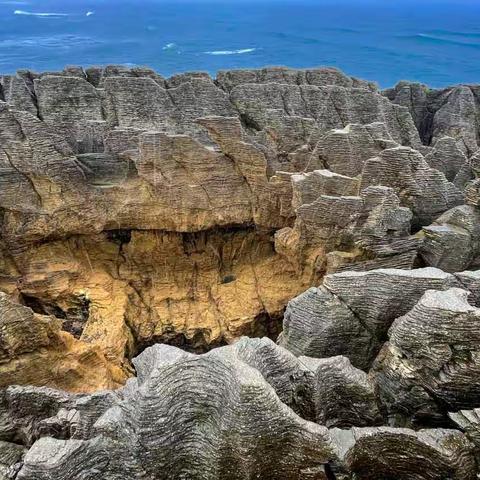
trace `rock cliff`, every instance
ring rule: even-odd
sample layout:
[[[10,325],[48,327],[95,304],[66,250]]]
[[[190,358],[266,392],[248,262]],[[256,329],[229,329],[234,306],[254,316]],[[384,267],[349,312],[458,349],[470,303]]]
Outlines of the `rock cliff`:
[[[150,69],[110,66],[102,68],[67,67],[63,72],[20,72],[0,79],[0,479],[38,480],[81,479],[312,479],[474,479],[479,471],[480,337],[480,92],[478,86],[457,86],[439,91],[404,82],[386,91],[330,68],[295,70],[280,67],[219,72],[216,79],[198,71],[165,78]]]

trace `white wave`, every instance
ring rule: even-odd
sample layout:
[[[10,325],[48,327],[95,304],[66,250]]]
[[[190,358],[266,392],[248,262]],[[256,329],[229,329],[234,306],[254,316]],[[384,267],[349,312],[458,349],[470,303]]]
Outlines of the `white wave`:
[[[15,10],[14,13],[16,15],[36,16],[41,17],[63,17],[68,16],[68,14],[62,13],[40,13],[30,12],[22,10]]]
[[[170,50],[175,48],[176,46],[176,44],[174,43],[170,43],[166,44],[163,48],[162,46],[162,50]]]
[[[208,51],[204,52],[205,54],[212,55],[232,55],[249,53],[253,52],[257,49],[255,48],[246,48],[248,49],[228,50]]]
[[[88,11],[87,13],[86,11],[86,16],[88,17],[92,15],[94,15],[95,12],[93,11]]]

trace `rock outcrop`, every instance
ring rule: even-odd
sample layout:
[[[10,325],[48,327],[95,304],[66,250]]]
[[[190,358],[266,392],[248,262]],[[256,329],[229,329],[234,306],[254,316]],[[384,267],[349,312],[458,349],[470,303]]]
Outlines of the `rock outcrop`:
[[[87,69],[71,66],[60,72],[35,73],[26,71],[1,78],[0,129],[0,205],[2,217],[0,269],[0,289],[38,314],[53,316],[86,348],[99,348],[118,382],[131,375],[131,358],[153,342],[168,342],[199,352],[230,342],[243,334],[276,337],[286,302],[323,277],[323,273],[344,268],[413,267],[420,241],[410,235],[411,219],[422,215],[423,209],[410,201],[412,193],[384,178],[383,185],[363,173],[371,158],[389,152],[402,163],[399,147],[423,149],[408,108],[392,103],[371,84],[348,77],[333,69],[299,71],[273,67],[259,71],[220,72],[216,81],[201,73],[183,74],[167,79],[146,68],[110,67]],[[414,177],[426,194],[443,199],[427,211],[428,219],[463,201],[459,190],[438,170],[430,170],[419,152],[413,153],[426,171]],[[73,390],[104,388],[104,383],[86,384],[81,373]],[[64,387],[55,380],[38,377],[37,384]],[[17,377],[17,382],[29,384],[32,379]]]
[[[434,268],[427,268],[410,270],[382,269],[363,272],[347,271],[326,276],[321,287],[313,287],[288,303],[284,318],[284,329],[279,339],[279,344],[296,354],[321,358],[344,354],[358,368],[368,370],[386,338],[387,332],[394,320],[411,309],[428,289],[444,290],[460,286],[455,276]]]
[[[49,479],[104,478],[126,479],[139,478],[164,479],[170,478],[235,479],[322,479],[337,478],[378,479],[391,478],[440,479],[444,478],[473,479],[475,475],[474,445],[460,431],[441,429],[416,431],[399,428],[375,427],[331,429],[303,419],[282,402],[282,383],[296,381],[294,373],[302,362],[313,366],[313,359],[303,358],[296,363],[282,349],[269,342],[245,339],[236,344],[199,356],[168,346],[151,346],[134,360],[138,375],[114,394],[75,395],[37,387],[11,387],[6,390],[1,404],[6,414],[0,418],[0,446],[7,470],[18,479]],[[330,386],[338,393],[332,378],[328,387],[324,383],[326,363],[317,362],[316,388],[324,393]],[[351,375],[352,368],[342,360],[331,360],[340,374],[338,385]],[[358,411],[349,417],[350,423],[364,422],[365,412]],[[371,392],[364,379],[353,373],[354,382]],[[25,445],[13,452],[14,440]]]
[[[479,475],[480,339],[480,89],[476,86],[457,86],[439,91],[404,82],[386,91],[330,68],[295,70],[281,67],[219,72],[215,79],[199,71],[166,78],[150,69],[110,66],[39,73],[24,71],[0,77],[0,480],[187,479],[263,480],[474,479]]]
[[[0,388],[20,382],[28,384],[51,384],[67,390],[77,390],[81,384],[83,389],[112,388],[120,386],[123,380],[123,375],[119,368],[114,368],[107,360],[99,347],[76,339],[62,329],[62,323],[58,319],[33,313],[31,309],[14,302],[6,295],[0,291]]]
[[[453,288],[443,292],[428,290],[409,313],[396,319],[389,332],[389,340],[380,353],[374,368],[375,379],[382,401],[390,415],[397,417],[403,416],[413,422],[420,423],[426,419],[433,422],[438,418],[441,423],[446,412],[472,408],[476,406],[480,400],[478,339],[480,335],[480,310],[467,302],[468,292],[458,288]]]
[[[465,154],[470,155],[478,151],[479,133],[478,115],[480,106],[478,98],[479,87],[475,85],[461,85],[439,90],[431,89],[424,85],[416,83],[400,82],[397,86],[384,92],[385,96],[390,99],[393,103],[407,107],[411,113],[424,144],[429,145],[434,145],[444,137],[451,137],[455,139],[458,146]]]

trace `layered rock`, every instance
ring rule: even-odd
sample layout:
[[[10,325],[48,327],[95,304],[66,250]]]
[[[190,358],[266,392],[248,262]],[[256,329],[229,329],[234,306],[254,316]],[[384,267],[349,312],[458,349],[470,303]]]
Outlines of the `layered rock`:
[[[400,146],[423,149],[408,109],[392,103],[371,84],[348,77],[335,69],[293,70],[278,68],[220,73],[216,81],[201,73],[182,74],[166,79],[149,69],[110,66],[102,68],[67,67],[63,72],[24,72],[1,78],[0,131],[0,203],[2,218],[0,289],[40,314],[59,317],[63,329],[73,334],[85,348],[99,348],[120,379],[131,375],[130,358],[157,341],[178,344],[199,352],[246,334],[276,336],[285,303],[331,270],[414,266],[420,241],[410,236],[410,203],[397,191],[379,186],[376,180],[365,183],[363,171],[370,158]],[[455,189],[438,171],[427,194],[447,197],[433,212],[451,207],[457,200]],[[82,374],[73,390],[95,388],[81,383]],[[36,383],[63,387],[52,379]],[[19,384],[32,382],[17,376]]]
[[[373,384],[364,372],[352,366],[348,358],[340,356],[319,359],[310,357],[300,356],[298,360],[314,374],[314,386],[312,390],[312,398],[314,402],[315,416],[315,421],[330,428],[336,427],[343,428],[354,426],[380,425],[383,421],[379,408]]]
[[[348,470],[354,473],[353,478],[379,480],[388,478],[403,479],[427,479],[462,478],[475,478],[475,462],[472,455],[472,447],[468,440],[457,431],[444,429],[426,430],[416,431],[400,428],[379,427],[381,428],[355,428],[348,432],[342,431],[332,431],[333,435],[340,440],[343,458]]]
[[[220,72],[215,80],[200,71],[165,78],[148,68],[108,67],[39,73],[24,71],[0,79],[0,478],[33,479],[267,479],[473,479],[477,476],[479,381],[478,361],[480,288],[479,181],[480,163],[477,86],[460,86],[436,92],[407,82],[385,92],[333,69],[294,70],[280,67]]]
[[[411,311],[396,320],[389,331],[389,341],[384,347],[378,358],[375,367],[375,377],[382,400],[390,415],[406,417],[412,421],[421,423],[424,419],[441,420],[446,411],[454,411],[476,407],[480,399],[478,339],[480,335],[480,310],[467,303],[468,292],[454,287],[445,292],[427,291]]]
[[[322,286],[311,288],[288,303],[284,318],[284,329],[279,339],[279,344],[296,354],[322,358],[338,355],[347,356],[355,367],[367,370],[386,339],[387,331],[396,318],[411,309],[426,291],[431,289],[446,290],[460,285],[454,276],[433,268],[411,270],[382,269],[363,272],[349,271],[326,276]]]
[[[311,469],[320,472],[323,465],[335,458],[335,451],[326,428],[301,419],[282,403],[271,386],[265,381],[259,371],[242,362],[234,362],[222,355],[197,357],[177,351],[158,358],[152,364],[146,358],[138,362],[139,377],[130,381],[122,393],[122,397],[97,420],[87,440],[64,440],[42,437],[32,447],[24,458],[24,464],[18,475],[18,479],[76,478],[80,476],[99,475],[103,478],[140,478],[146,475],[152,478],[256,478],[302,478]],[[120,453],[126,449],[130,452],[128,457]],[[49,455],[49,461],[44,461],[45,455]],[[142,356],[150,355],[147,350]]]
[[[466,269],[476,268],[479,262],[480,250],[479,238],[480,230],[480,209],[473,205],[461,205],[445,212],[432,224],[423,228],[424,241],[420,251],[423,258],[428,264],[442,269],[449,272],[460,271]]]
[[[36,387],[9,387],[1,403],[8,415],[0,418],[1,452],[11,452],[14,440],[27,446],[3,460],[16,479],[137,478],[162,478],[242,479],[260,478],[354,479],[412,478],[421,479],[442,478],[473,479],[475,475],[474,446],[461,432],[442,429],[419,431],[382,427],[330,429],[300,418],[281,400],[282,382],[272,385],[286,373],[313,359],[301,358],[296,367],[286,352],[268,341],[244,339],[236,344],[199,356],[166,346],[150,347],[134,360],[138,376],[115,394],[74,395]],[[341,359],[332,359],[332,366],[351,371],[351,367]],[[325,378],[324,363],[319,376]],[[317,386],[325,391],[326,384]],[[127,448],[129,455],[122,454]]]
[[[21,382],[26,384],[51,385],[68,390],[90,390],[96,388],[114,388],[125,381],[124,373],[110,364],[99,347],[78,341],[70,334],[62,330],[61,322],[55,318],[36,314],[29,308],[14,302],[5,293],[0,293],[0,388]]]
[[[431,89],[424,85],[416,83],[400,82],[396,87],[383,92],[393,103],[407,107],[410,111],[424,143],[428,145],[435,145],[437,141],[447,136],[455,139],[459,148],[466,154],[473,154],[479,147],[479,134],[478,115],[479,107],[477,86],[461,85],[439,90]]]

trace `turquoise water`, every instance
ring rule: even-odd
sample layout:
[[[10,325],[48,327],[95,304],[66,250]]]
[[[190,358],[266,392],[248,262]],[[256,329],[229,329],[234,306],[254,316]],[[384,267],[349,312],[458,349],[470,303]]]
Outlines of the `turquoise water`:
[[[27,68],[39,71],[62,69],[65,65],[94,65],[111,63],[133,65],[149,65],[165,75],[191,70],[203,70],[213,74],[219,69],[273,65],[304,67],[327,65],[337,66],[352,75],[378,81],[382,87],[390,86],[402,79],[421,81],[437,87],[457,83],[480,83],[480,0],[416,0],[256,0],[192,0],[188,1],[146,0],[0,0],[0,73],[11,73],[20,68]]]

